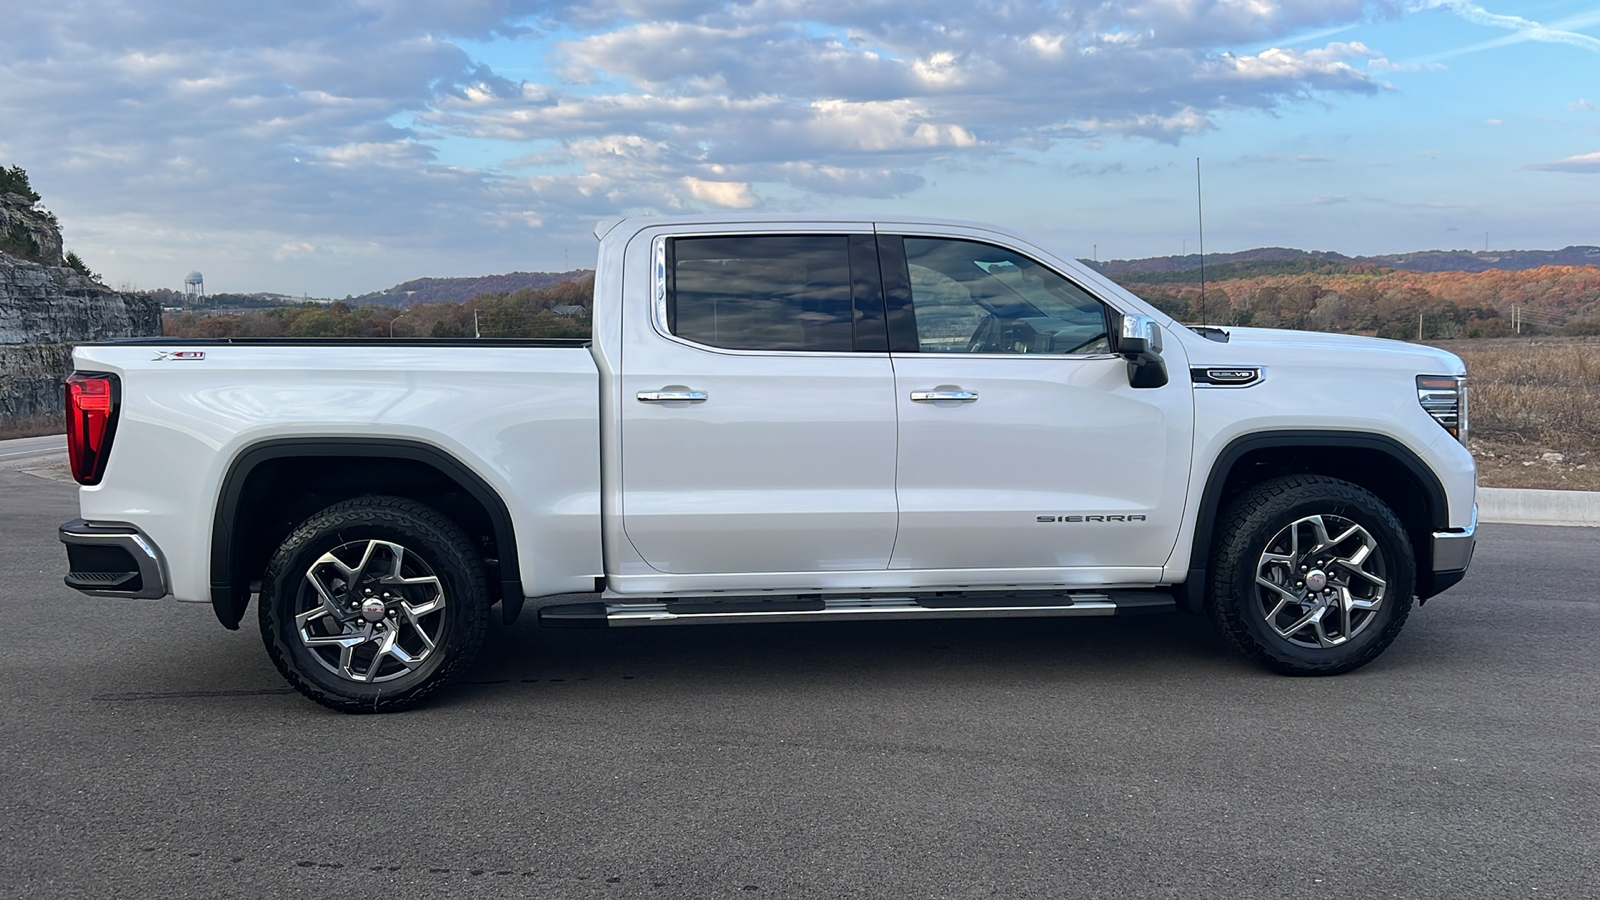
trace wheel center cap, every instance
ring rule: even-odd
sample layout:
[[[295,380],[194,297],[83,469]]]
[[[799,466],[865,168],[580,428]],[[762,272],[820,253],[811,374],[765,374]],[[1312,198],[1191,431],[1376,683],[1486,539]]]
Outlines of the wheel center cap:
[[[368,598],[362,603],[361,614],[366,621],[374,623],[382,621],[385,617],[387,612],[385,604],[380,598]]]
[[[1305,584],[1307,589],[1312,592],[1322,592],[1327,586],[1328,580],[1327,575],[1323,570],[1313,570],[1306,575],[1305,580]]]

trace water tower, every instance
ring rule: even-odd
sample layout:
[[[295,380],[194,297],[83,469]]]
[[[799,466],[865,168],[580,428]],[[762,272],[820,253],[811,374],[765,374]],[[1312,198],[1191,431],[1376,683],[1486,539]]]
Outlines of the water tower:
[[[184,277],[184,292],[186,301],[191,298],[201,298],[205,296],[202,273],[198,271],[191,271]]]

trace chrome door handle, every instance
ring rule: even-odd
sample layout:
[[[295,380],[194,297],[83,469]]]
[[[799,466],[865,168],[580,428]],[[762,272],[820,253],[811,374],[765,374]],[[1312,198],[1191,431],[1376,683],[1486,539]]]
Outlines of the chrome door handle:
[[[679,390],[662,390],[658,391],[641,391],[637,393],[637,399],[642,402],[705,402],[708,398],[708,393],[701,391]]]
[[[944,401],[975,402],[979,396],[977,392],[962,390],[933,390],[931,391],[914,391],[910,393],[910,400],[917,402],[932,402]]]

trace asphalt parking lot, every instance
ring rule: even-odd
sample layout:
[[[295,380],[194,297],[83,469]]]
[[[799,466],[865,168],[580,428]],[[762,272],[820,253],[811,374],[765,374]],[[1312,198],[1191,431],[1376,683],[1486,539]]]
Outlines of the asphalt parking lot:
[[[1417,611],[1393,648],[1365,670],[1332,679],[1282,679],[1234,658],[1200,622],[1182,617],[544,631],[527,622],[498,630],[469,680],[415,713],[360,717],[329,712],[289,690],[270,666],[254,627],[225,632],[205,605],[89,600],[64,587],[56,525],[77,515],[73,485],[0,467],[0,896],[7,897],[1028,897],[1600,897],[1600,606],[1593,579],[1600,529],[1485,525],[1473,572],[1463,584]]]

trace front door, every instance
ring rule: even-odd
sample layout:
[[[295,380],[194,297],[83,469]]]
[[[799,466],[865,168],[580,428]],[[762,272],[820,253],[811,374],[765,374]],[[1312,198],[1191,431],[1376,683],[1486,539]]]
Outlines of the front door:
[[[898,471],[899,530],[891,565],[894,569],[1135,568],[1162,566],[1170,555],[1180,526],[1187,488],[1193,417],[1192,391],[1183,360],[1167,360],[1177,377],[1160,389],[1134,389],[1128,384],[1127,362],[1109,352],[1107,305],[1063,275],[1019,252],[982,241],[946,236],[880,236],[888,292],[899,426]]]

